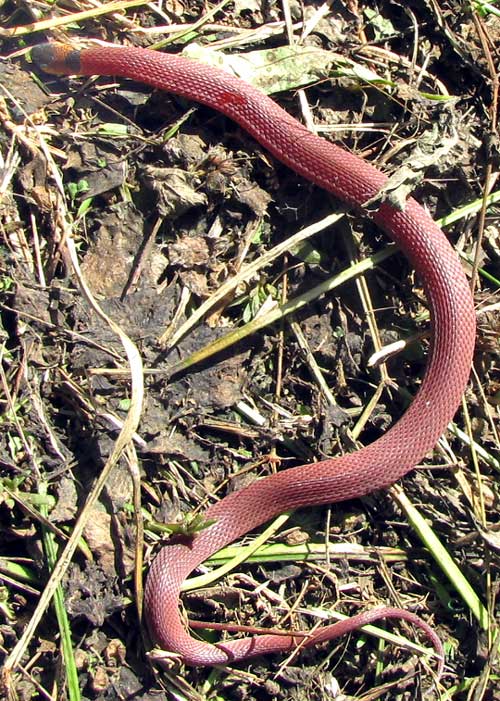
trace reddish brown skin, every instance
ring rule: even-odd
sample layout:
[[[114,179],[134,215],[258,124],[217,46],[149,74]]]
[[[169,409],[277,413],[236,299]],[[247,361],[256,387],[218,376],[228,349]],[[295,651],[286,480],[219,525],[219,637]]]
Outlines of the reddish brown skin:
[[[340,502],[389,486],[413,468],[433,447],[453,416],[469,377],[475,337],[475,316],[472,295],[456,255],[444,235],[423,208],[410,197],[402,212],[385,202],[370,216],[402,249],[416,269],[425,288],[431,311],[433,333],[429,360],[421,388],[404,416],[380,439],[355,453],[296,467],[259,480],[239,492],[233,493],[209,508],[205,516],[216,523],[192,537],[190,543],[165,546],[154,561],[146,581],[145,612],[152,637],[164,649],[179,654],[186,663],[196,665],[233,663],[261,653],[290,651],[299,645],[311,646],[382,618],[403,618],[422,628],[442,658],[441,642],[429,626],[412,613],[387,607],[370,610],[341,623],[324,627],[307,638],[273,634],[254,636],[212,645],[190,636],[179,612],[180,587],[189,573],[216,551],[280,513],[300,507]],[[68,46],[51,44],[34,47],[33,61],[52,73],[117,76],[131,78],[205,104],[233,119],[283,163],[358,210],[380,191],[387,177],[362,159],[313,134],[261,92],[222,71],[182,57],[129,47],[97,47],[77,51]]]

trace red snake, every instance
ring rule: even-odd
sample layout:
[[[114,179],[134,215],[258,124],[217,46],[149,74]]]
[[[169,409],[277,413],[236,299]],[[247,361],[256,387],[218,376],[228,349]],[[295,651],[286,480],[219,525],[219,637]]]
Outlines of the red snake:
[[[393,608],[375,608],[342,622],[324,627],[308,636],[267,634],[212,644],[190,637],[179,611],[180,588],[187,575],[215,552],[280,513],[300,507],[332,503],[354,498],[391,485],[416,465],[435,444],[456,411],[469,376],[475,337],[475,314],[471,292],[457,256],[440,229],[416,200],[409,198],[402,212],[384,201],[370,217],[396,242],[413,264],[425,288],[431,311],[433,332],[430,356],[421,388],[404,416],[378,440],[354,453],[281,471],[228,496],[206,510],[206,519],[215,522],[189,539],[164,547],[153,562],[146,582],[145,613],[152,638],[165,650],[177,653],[187,664],[206,665],[231,663],[263,653],[293,650],[299,644],[309,647],[381,618],[404,618],[422,628],[442,658],[442,645],[433,630],[413,613]],[[49,73],[117,76],[134,79],[210,106],[234,120],[281,162],[358,210],[384,187],[387,177],[364,160],[315,135],[257,89],[219,69],[182,57],[138,48],[105,46],[77,50],[64,44],[45,44],[32,48],[32,60]]]

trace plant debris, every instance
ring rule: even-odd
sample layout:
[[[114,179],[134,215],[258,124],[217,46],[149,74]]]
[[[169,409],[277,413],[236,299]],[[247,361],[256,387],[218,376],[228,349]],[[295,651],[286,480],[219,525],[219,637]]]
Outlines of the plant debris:
[[[411,609],[435,627],[447,649],[444,699],[498,698],[498,504],[499,318],[498,63],[500,19],[494,3],[241,3],[72,3],[64,6],[43,1],[35,3],[4,3],[0,9],[3,60],[0,64],[1,172],[1,353],[0,512],[3,681],[11,695],[100,699],[276,699],[419,698],[430,677],[416,655],[360,632],[286,659],[276,656],[218,670],[187,668],[169,659],[169,672],[153,675],[139,621],[133,578],[136,554],[146,545],[146,562],[159,550],[163,522],[179,533],[204,526],[205,507],[246,482],[304,461],[353,450],[378,438],[401,416],[420,384],[428,348],[428,314],[421,288],[407,260],[392,249],[364,275],[365,293],[354,280],[212,356],[212,344],[388,246],[384,236],[361,217],[345,217],[333,227],[323,228],[323,219],[342,209],[331,197],[275,161],[236,125],[211,110],[130,82],[40,75],[23,50],[43,40],[98,40],[179,51],[222,64],[258,85],[319,133],[366,158],[390,175],[391,201],[403,202],[410,191],[443,225],[474,284],[479,326],[475,370],[455,425],[420,469],[404,480],[404,500],[394,490],[326,508],[307,509],[292,515],[286,530],[273,535],[271,560],[259,550],[220,582],[184,597],[188,617],[233,625],[305,630],[339,613],[349,615],[382,603]],[[145,367],[140,423],[129,433],[127,450],[115,452],[136,400],[128,351],[102,311],[131,339]],[[405,509],[405,498],[413,504],[455,561],[462,585],[440,569]],[[88,521],[53,599],[42,594],[59,555],[82,517]],[[274,246],[313,224],[316,231],[284,255],[257,264]],[[114,464],[98,503],[81,513],[103,469]],[[23,639],[37,605],[46,605],[40,626]],[[204,361],[179,373],[176,369],[200,351]],[[70,238],[78,256],[83,290],[71,258]],[[220,631],[195,631],[214,642]],[[199,306],[207,305],[203,320],[194,322]],[[383,355],[396,342],[398,353]]]

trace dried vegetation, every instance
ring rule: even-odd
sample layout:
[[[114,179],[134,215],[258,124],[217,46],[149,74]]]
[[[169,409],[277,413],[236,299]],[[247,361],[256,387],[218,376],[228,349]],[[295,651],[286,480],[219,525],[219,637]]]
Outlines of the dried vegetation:
[[[364,633],[291,659],[257,660],[234,669],[207,670],[178,667],[154,676],[143,651],[135,602],[140,598],[141,552],[149,562],[163,534],[157,522],[173,524],[171,529],[199,527],[205,505],[248,481],[301,461],[351,450],[374,439],[399,417],[418,387],[425,363],[429,319],[418,279],[380,233],[359,217],[347,217],[332,199],[275,162],[236,126],[209,110],[126,81],[49,78],[29,63],[28,47],[43,40],[97,40],[198,53],[258,82],[293,114],[396,177],[399,197],[410,191],[442,222],[474,285],[479,327],[475,366],[461,412],[426,464],[393,490],[355,502],[295,514],[243,563],[235,562],[226,580],[186,594],[184,604],[194,617],[241,625],[303,629],[339,612],[349,614],[385,602],[410,608],[435,626],[446,645],[447,669],[437,699],[500,699],[497,657],[498,527],[499,287],[500,257],[497,111],[500,22],[498,5],[479,2],[262,2],[167,2],[2,2],[0,262],[1,343],[0,410],[1,647],[7,691],[21,697],[227,699],[417,699],[431,674],[410,652]],[[216,559],[219,564],[242,552],[235,547]]]

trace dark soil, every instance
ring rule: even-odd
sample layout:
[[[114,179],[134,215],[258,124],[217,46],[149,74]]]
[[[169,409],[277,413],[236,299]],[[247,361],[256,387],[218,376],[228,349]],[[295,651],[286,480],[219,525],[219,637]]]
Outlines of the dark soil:
[[[386,238],[361,216],[348,216],[238,284],[179,340],[176,331],[223,284],[278,243],[343,207],[272,159],[245,133],[218,113],[134,83],[109,79],[56,78],[39,73],[22,50],[41,41],[95,39],[147,47],[169,37],[171,53],[194,41],[235,54],[289,45],[282,4],[232,2],[186,34],[211,8],[203,2],[169,3],[160,13],[145,5],[74,22],[71,13],[96,7],[83,1],[68,3],[2,3],[1,121],[1,355],[0,415],[1,643],[6,691],[24,698],[73,698],[54,605],[47,603],[41,623],[23,648],[15,648],[33,614],[59,552],[72,532],[99,474],[111,458],[131,403],[131,372],[120,338],[95,310],[77,280],[66,242],[72,235],[83,278],[103,310],[137,345],[144,364],[145,396],[133,447],[119,458],[97,503],[84,516],[83,539],[65,567],[62,590],[80,693],[88,699],[419,699],[432,679],[430,668],[410,652],[362,633],[304,652],[287,663],[281,655],[220,669],[189,668],[171,659],[168,672],[155,670],[145,654],[149,643],[141,636],[133,580],[136,547],[145,549],[146,567],[161,546],[157,523],[177,524],[248,481],[302,462],[350,451],[377,438],[400,417],[421,383],[429,339],[427,307],[419,281],[402,255],[393,254],[365,275],[366,292],[354,280],[283,319],[196,363],[182,362],[266,310],[290,300],[387,246]],[[192,618],[243,625],[303,630],[317,623],[316,610],[353,614],[376,605],[404,606],[436,628],[447,649],[446,672],[436,699],[500,700],[495,618],[498,613],[498,357],[500,250],[498,203],[460,215],[461,208],[498,189],[497,77],[500,17],[457,2],[350,2],[332,2],[324,17],[315,16],[319,3],[289,3],[295,43],[353,60],[357,75],[338,65],[307,84],[306,96],[317,130],[392,174],[437,218],[457,215],[445,230],[474,282],[479,327],[475,368],[456,427],[403,486],[490,614],[490,624],[482,627],[467,602],[425,548],[393,493],[375,493],[361,500],[297,512],[271,542],[283,546],[276,561],[239,565],[222,581],[185,595],[184,605]],[[299,119],[305,119],[296,93],[303,83],[292,80],[274,98]],[[287,555],[297,542],[332,548],[331,555],[307,561]],[[410,342],[382,366],[367,363],[377,349],[402,338]],[[140,469],[144,540],[137,529],[131,471]],[[358,76],[361,68],[385,80],[371,85]],[[415,630],[395,623],[393,629],[414,641]],[[35,24],[67,16],[66,26]],[[483,453],[472,452],[464,435],[471,435]],[[214,642],[223,633],[197,631]],[[314,27],[302,41],[303,22]],[[335,401],[321,390],[321,377]],[[370,412],[364,409],[382,389]]]

